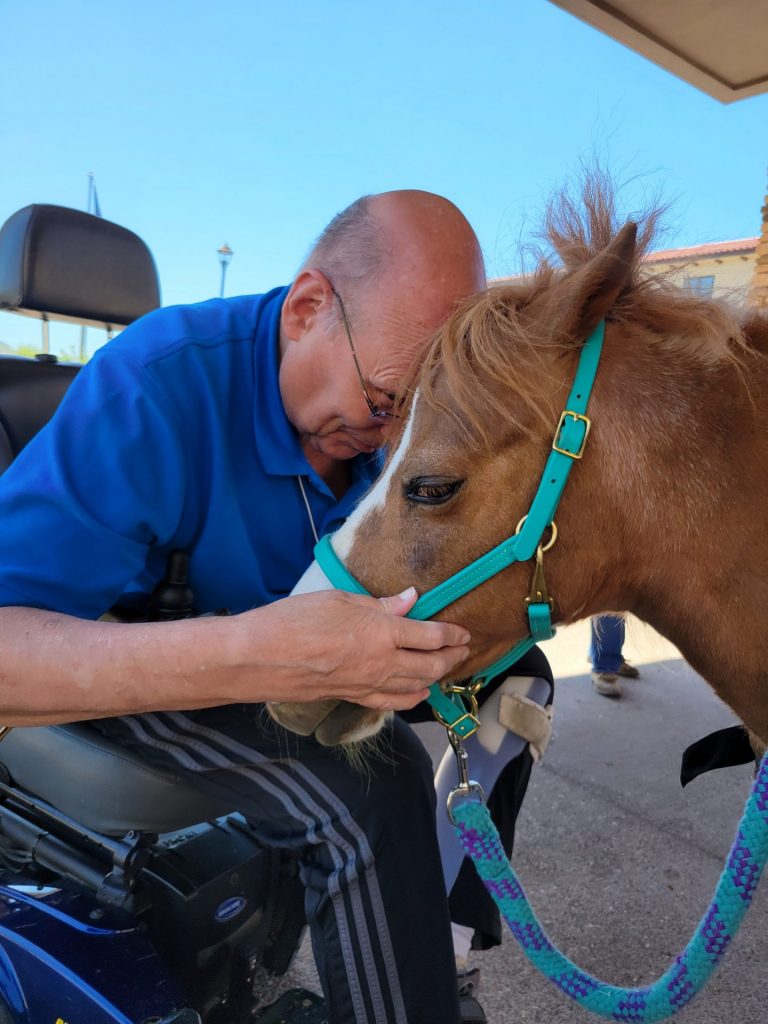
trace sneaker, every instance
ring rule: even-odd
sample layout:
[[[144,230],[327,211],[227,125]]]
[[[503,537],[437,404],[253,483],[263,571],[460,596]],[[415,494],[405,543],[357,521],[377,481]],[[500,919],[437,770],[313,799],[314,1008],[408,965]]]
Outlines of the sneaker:
[[[591,674],[593,687],[598,694],[609,697],[617,698],[621,697],[622,693],[618,675],[614,673],[601,673],[593,671]]]
[[[638,678],[640,674],[638,669],[630,663],[625,660],[618,669],[617,672],[621,677],[634,679]]]
[[[487,1024],[487,1018],[476,997],[479,991],[480,983],[480,968],[475,968],[470,970],[464,969],[457,970],[457,984],[459,997],[460,1017],[461,1024]]]
[[[478,995],[480,986],[480,968],[461,970],[457,972],[457,981],[459,997],[475,997]]]

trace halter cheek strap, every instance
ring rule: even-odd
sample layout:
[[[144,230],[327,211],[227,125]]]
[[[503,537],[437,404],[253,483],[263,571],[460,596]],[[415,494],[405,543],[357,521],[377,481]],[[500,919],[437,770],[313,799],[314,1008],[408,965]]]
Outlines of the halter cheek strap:
[[[592,423],[586,414],[602,350],[605,324],[602,320],[583,345],[573,385],[556,429],[538,489],[528,513],[520,523],[517,532],[455,574],[422,595],[408,614],[409,619],[426,620],[514,563],[529,560],[536,555],[537,567],[530,595],[526,602],[530,633],[500,658],[473,676],[467,687],[444,691],[439,683],[432,683],[428,700],[437,716],[447,728],[462,738],[472,734],[478,726],[476,718],[464,704],[462,697],[468,697],[471,703],[481,685],[513,664],[537,643],[550,638],[556,633],[551,620],[551,602],[543,585],[541,541],[547,528],[554,525],[554,517],[574,462],[582,458]],[[331,535],[325,535],[315,547],[315,558],[334,587],[348,592],[364,594],[369,593],[348,571],[333,549]],[[536,587],[539,577],[543,586]]]

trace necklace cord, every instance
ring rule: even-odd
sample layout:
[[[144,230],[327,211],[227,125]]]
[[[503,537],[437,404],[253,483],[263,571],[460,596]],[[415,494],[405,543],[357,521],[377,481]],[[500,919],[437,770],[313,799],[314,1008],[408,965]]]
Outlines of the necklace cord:
[[[311,508],[306,492],[302,476],[299,475],[296,477],[303,500],[314,539],[315,544],[319,543],[319,537]]]

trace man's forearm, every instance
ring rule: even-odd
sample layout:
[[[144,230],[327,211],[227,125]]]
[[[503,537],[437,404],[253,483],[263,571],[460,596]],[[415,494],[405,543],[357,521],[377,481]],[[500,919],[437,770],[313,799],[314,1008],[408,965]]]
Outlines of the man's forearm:
[[[416,593],[381,599],[332,591],[291,597],[235,616],[193,618],[174,622],[129,624],[81,620],[67,615],[20,607],[0,608],[0,725],[18,726],[55,723],[159,710],[189,710],[226,704],[343,699],[381,710],[405,710],[425,697],[429,684],[453,671],[467,656],[468,633],[461,627],[441,622],[420,622],[403,618],[415,601]]]
[[[230,656],[232,644],[223,620],[212,618],[183,620],[178,622],[128,624],[87,621],[44,610],[20,608],[0,608],[0,724],[14,726],[50,724],[153,710],[192,709],[219,705],[245,699],[245,686],[239,695],[227,688],[237,681],[238,666]],[[267,692],[261,693],[258,681],[251,676],[249,689],[252,701],[266,700]]]

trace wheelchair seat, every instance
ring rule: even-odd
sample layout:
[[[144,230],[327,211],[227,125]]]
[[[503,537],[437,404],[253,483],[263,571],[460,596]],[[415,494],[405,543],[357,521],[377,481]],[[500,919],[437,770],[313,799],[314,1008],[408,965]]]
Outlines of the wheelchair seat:
[[[12,783],[31,796],[38,796],[70,817],[97,832],[121,836],[130,830],[153,833],[171,832],[233,812],[236,808],[219,804],[201,793],[183,778],[152,766],[131,750],[121,746],[87,723],[15,728],[0,742],[0,764],[5,767]]]
[[[116,224],[79,211],[51,205],[31,205],[15,213],[0,229],[0,308],[26,315],[103,326],[124,326],[159,305],[160,295],[156,268],[150,251],[139,237]],[[228,813],[234,808],[218,806],[176,775],[158,770],[87,723],[12,729],[0,743],[0,765],[5,767],[10,782],[31,797],[37,796],[94,831],[121,835],[130,830],[158,833],[173,831]],[[55,356],[44,354],[35,359],[0,355],[0,474],[5,470],[22,449],[50,419],[80,366],[58,362]]]

